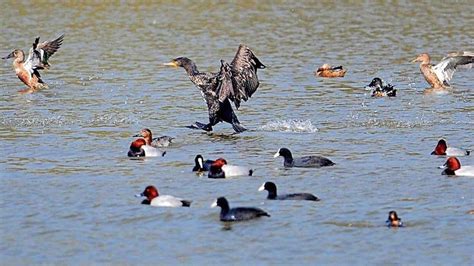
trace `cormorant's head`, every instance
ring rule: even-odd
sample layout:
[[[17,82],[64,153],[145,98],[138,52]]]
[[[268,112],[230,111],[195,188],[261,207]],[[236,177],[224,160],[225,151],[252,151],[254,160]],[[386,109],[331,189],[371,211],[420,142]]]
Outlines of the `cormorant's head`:
[[[192,64],[192,62],[189,58],[185,57],[180,57],[173,59],[171,62],[163,64],[166,66],[181,67],[186,67],[184,66]]]

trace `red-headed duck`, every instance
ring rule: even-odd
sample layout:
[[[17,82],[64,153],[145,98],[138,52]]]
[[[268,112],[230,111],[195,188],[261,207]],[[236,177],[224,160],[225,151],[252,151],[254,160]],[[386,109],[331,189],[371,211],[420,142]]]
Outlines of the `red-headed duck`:
[[[290,150],[286,148],[280,148],[276,154],[275,152],[274,158],[276,158],[280,156],[284,157],[284,166],[287,167],[312,167],[316,168],[335,165],[336,164],[327,158],[320,156],[306,156],[298,158],[293,158],[292,154]]]
[[[341,66],[333,67],[327,64],[324,64],[314,72],[319,77],[325,77],[329,78],[340,77],[344,77],[344,76],[347,71],[347,69],[343,69],[343,67]]]
[[[425,79],[430,85],[434,89],[443,89],[450,86],[448,82],[451,80],[455,71],[460,68],[472,68],[474,61],[474,53],[470,52],[462,51],[464,52],[458,52],[450,53],[434,66],[430,64],[430,57],[427,53],[423,53],[417,56],[412,62],[420,62],[420,69]]]
[[[60,47],[63,41],[64,34],[54,40],[39,43],[39,37],[36,38],[31,49],[28,56],[25,60],[25,53],[21,49],[16,49],[2,59],[14,58],[13,64],[17,77],[29,88],[19,91],[23,93],[30,93],[48,87],[43,81],[39,73],[39,70],[44,69],[48,69],[50,66],[48,60]]]
[[[469,176],[474,178],[474,166],[461,166],[461,164],[458,158],[454,157],[449,157],[443,166],[439,167],[445,170],[441,173],[444,175]]]
[[[222,158],[219,158],[212,163],[208,174],[208,178],[223,178],[237,176],[252,176],[254,170],[247,167],[242,166],[228,165],[226,160]]]
[[[221,207],[220,217],[220,221],[229,222],[242,221],[249,220],[257,218],[264,216],[270,217],[270,215],[266,212],[261,209],[252,207],[242,207],[230,208],[228,201],[225,197],[219,197],[210,207],[217,207],[217,206]]]
[[[139,133],[139,134],[134,135],[134,137],[141,137],[145,139],[147,145],[155,147],[167,147],[172,143],[173,137],[168,136],[164,136],[153,138],[151,130],[147,128],[143,128]]]
[[[466,156],[470,155],[471,150],[467,150],[453,147],[448,147],[447,144],[446,140],[442,139],[440,139],[435,149],[431,154],[432,155],[436,155],[455,156]]]
[[[162,207],[190,207],[192,201],[186,200],[172,196],[168,195],[160,195],[156,187],[155,187],[151,185],[146,187],[144,191],[140,194],[134,195],[137,197],[147,197],[140,203],[153,206]]]
[[[159,151],[157,148],[147,145],[145,139],[141,138],[135,140],[131,143],[130,148],[128,152],[128,157],[152,157],[163,156],[167,153],[165,151],[163,152]]]

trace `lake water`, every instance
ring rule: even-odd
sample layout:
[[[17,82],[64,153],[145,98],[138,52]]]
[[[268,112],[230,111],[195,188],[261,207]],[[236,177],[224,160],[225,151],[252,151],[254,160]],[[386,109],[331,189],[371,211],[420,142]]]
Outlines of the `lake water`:
[[[474,178],[449,178],[440,174],[445,158],[429,156],[439,138],[445,137],[452,146],[474,148],[474,75],[472,70],[455,72],[450,93],[439,95],[423,94],[427,84],[412,60],[418,53],[429,52],[436,63],[450,51],[474,49],[474,2],[410,1],[320,1],[316,2],[252,1],[230,4],[214,1],[126,4],[43,4],[3,1],[0,19],[0,51],[4,57],[15,48],[28,49],[36,35],[47,41],[65,32],[64,45],[51,59],[51,69],[41,74],[51,88],[26,96],[18,93],[25,86],[15,77],[10,60],[1,62],[0,107],[0,136],[3,155],[0,159],[0,260],[2,265],[115,263],[202,264],[473,264],[474,216],[466,213],[474,208]],[[229,124],[219,124],[211,135],[183,127],[196,121],[207,122],[207,110],[199,92],[188,79],[183,69],[164,68],[161,64],[179,56],[186,56],[194,60],[203,72],[218,70],[220,59],[231,61],[240,42],[247,44],[267,67],[258,73],[261,82],[258,92],[236,112],[248,132],[235,136]],[[156,134],[175,136],[176,142],[162,159],[130,160],[126,156],[133,135],[146,126]],[[255,167],[255,176],[214,181],[191,173],[194,156],[199,153],[209,158],[225,157],[230,163]],[[218,196],[226,196],[231,206],[256,206],[267,211],[273,216],[228,226],[218,221],[219,210],[209,206]],[[315,154],[327,156],[337,164],[333,167],[320,169],[283,169],[282,159],[271,156],[281,147],[289,147],[296,156]],[[154,208],[143,205],[133,196],[151,184],[156,185],[161,192],[193,200],[192,208]],[[311,192],[322,198],[321,202],[265,201],[266,193],[256,191],[264,181],[274,181],[281,192]],[[363,88],[377,75],[398,88],[398,97],[375,99]],[[348,70],[345,78],[333,79],[314,78],[313,71],[324,63],[345,66]],[[407,226],[398,230],[383,226],[390,210],[396,210]],[[463,165],[474,165],[474,156],[460,158]]]

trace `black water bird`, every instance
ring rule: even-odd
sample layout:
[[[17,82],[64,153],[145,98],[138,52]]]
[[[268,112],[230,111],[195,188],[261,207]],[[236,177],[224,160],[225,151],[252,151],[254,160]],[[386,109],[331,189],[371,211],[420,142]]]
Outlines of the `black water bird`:
[[[271,216],[266,212],[261,209],[252,207],[242,207],[230,208],[227,199],[224,197],[219,197],[210,207],[214,207],[218,206],[221,207],[220,218],[221,221],[229,222],[240,221],[248,220],[258,218],[264,216]]]
[[[320,156],[305,156],[298,158],[293,158],[292,154],[290,150],[286,148],[280,148],[276,154],[275,152],[274,158],[276,158],[280,156],[284,157],[284,166],[287,167],[312,167],[316,168],[335,165],[336,164],[327,158]]]
[[[262,184],[262,185],[258,190],[260,191],[267,190],[268,194],[267,199],[272,200],[304,200],[315,201],[319,201],[320,199],[314,195],[310,193],[296,193],[277,195],[277,185],[272,182],[266,182]]]
[[[231,124],[235,132],[239,133],[247,130],[240,123],[230,103],[232,100],[237,110],[242,100],[247,101],[255,92],[260,84],[257,75],[257,69],[264,69],[265,67],[249,48],[244,45],[240,45],[233,60],[230,65],[222,59],[219,73],[199,72],[195,63],[187,57],[179,57],[164,65],[179,67],[183,67],[186,71],[190,79],[200,90],[208,108],[209,118],[209,123],[205,124],[199,122],[187,127],[197,129],[201,129],[209,132],[213,130],[213,126],[220,122],[226,122]]]

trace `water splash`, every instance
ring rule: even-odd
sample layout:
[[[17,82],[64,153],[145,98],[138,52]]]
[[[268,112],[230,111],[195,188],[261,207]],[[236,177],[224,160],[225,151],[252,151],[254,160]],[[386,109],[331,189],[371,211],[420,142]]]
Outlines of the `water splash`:
[[[318,128],[314,126],[310,120],[284,120],[280,121],[275,121],[269,122],[266,124],[260,127],[261,130],[268,131],[290,132],[301,133],[313,133],[318,131]]]

